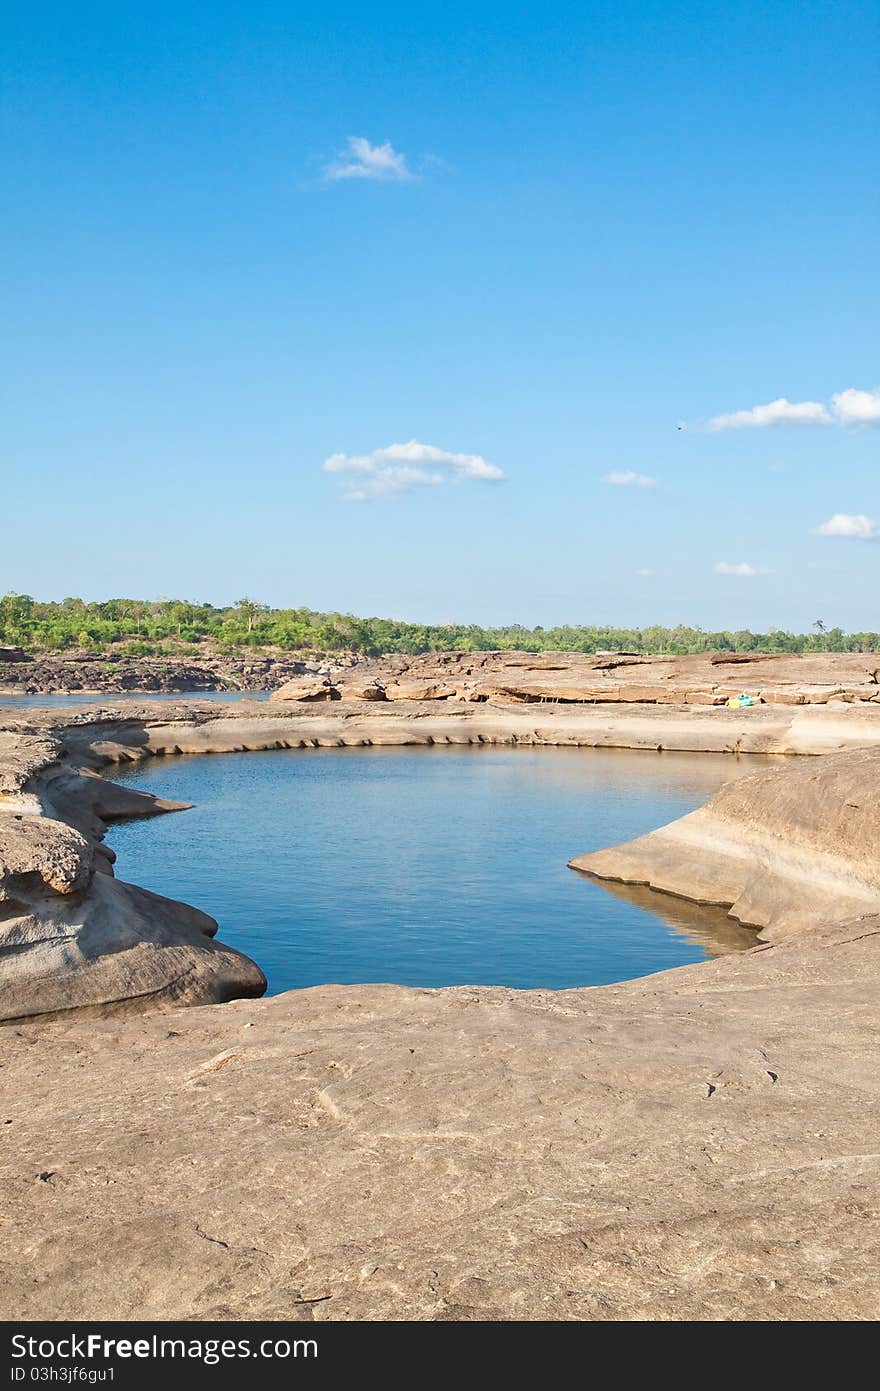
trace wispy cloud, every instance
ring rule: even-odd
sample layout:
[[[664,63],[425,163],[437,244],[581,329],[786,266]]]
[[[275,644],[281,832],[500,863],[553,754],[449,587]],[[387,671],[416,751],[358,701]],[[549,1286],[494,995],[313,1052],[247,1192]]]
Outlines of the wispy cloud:
[[[345,150],[339,153],[334,161],[326,166],[323,171],[324,179],[331,181],[358,179],[403,182],[412,180],[415,176],[409,167],[405,155],[395,150],[390,141],[375,145],[363,136],[348,136]]]
[[[781,396],[772,402],[752,408],[715,416],[708,421],[707,428],[711,433],[746,428],[764,428],[780,425],[826,425],[832,423],[832,416],[823,404],[811,401],[793,403]]]
[[[720,561],[713,567],[716,574],[734,576],[742,578],[749,578],[768,573],[767,567],[757,566],[747,562],[732,563],[725,561]]]
[[[863,514],[852,514],[836,513],[816,529],[816,534],[828,537],[843,537],[852,539],[872,541],[880,538],[880,523]]]
[[[831,396],[830,405],[814,401],[791,402],[783,396],[763,405],[711,417],[705,428],[712,433],[747,428],[758,429],[779,426],[824,426],[835,424],[846,427],[855,427],[880,424],[880,387],[870,390],[848,388]]]
[[[436,487],[448,482],[478,481],[495,482],[505,478],[503,471],[479,455],[450,452],[415,440],[374,450],[370,454],[351,456],[338,452],[324,461],[323,468],[325,472],[352,476],[345,484],[344,495],[348,500],[358,501],[404,493],[423,486]]]
[[[634,487],[642,489],[653,489],[659,486],[655,478],[630,470],[623,471],[613,471],[604,476],[603,481],[607,484],[619,487]]]
[[[846,425],[880,424],[880,387],[870,391],[849,388],[832,396],[833,411],[840,423]]]

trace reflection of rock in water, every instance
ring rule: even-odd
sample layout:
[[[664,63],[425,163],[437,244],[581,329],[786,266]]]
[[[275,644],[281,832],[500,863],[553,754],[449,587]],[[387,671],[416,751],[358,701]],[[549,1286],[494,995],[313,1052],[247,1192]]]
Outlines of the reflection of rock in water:
[[[597,881],[593,876],[583,875],[617,898],[643,909],[660,919],[675,931],[702,947],[711,958],[750,949],[756,945],[757,937],[756,931],[731,919],[723,907],[698,904],[645,886],[627,885],[607,880]]]
[[[571,864],[596,876],[681,894],[694,901],[727,904],[735,919],[760,926],[762,938],[776,941],[787,933],[829,922],[843,922],[880,909],[880,806],[875,795],[880,768],[880,748],[865,747],[779,765],[727,784],[704,807],[631,842],[576,857]],[[833,741],[832,726],[825,726]]]

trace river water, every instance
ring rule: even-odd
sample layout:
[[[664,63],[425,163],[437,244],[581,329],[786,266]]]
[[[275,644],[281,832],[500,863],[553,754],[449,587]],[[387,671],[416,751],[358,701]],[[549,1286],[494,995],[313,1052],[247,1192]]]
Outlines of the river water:
[[[702,805],[726,779],[759,769],[761,761],[720,755],[557,749],[457,748],[325,749],[155,759],[119,776],[119,782],[196,804],[190,811],[112,827],[107,840],[118,853],[118,876],[199,906],[221,922],[220,938],[256,959],[269,976],[270,992],[325,983],[389,982],[430,987],[472,983],[555,988],[600,984],[635,977],[753,944],[753,936],[714,911],[645,890],[609,889],[566,867],[569,857],[629,839]]]
[[[197,698],[210,701],[231,702],[245,699],[263,701],[269,700],[269,692],[191,691],[168,693],[133,691],[117,694],[97,693],[43,694],[38,695],[0,694],[0,712],[5,708],[26,708],[92,704],[111,705],[130,700],[145,703],[157,701],[178,701]]]

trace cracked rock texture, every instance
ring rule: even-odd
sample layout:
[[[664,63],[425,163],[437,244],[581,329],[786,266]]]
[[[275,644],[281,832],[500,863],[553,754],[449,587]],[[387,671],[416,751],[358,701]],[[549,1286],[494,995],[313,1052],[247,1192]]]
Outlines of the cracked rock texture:
[[[9,1319],[143,1318],[868,1320],[880,1314],[880,1119],[876,1012],[880,916],[800,933],[776,945],[616,986],[556,993],[477,988],[430,991],[380,986],[324,987],[256,1001],[114,1019],[30,1023],[0,1030],[3,1093],[0,1204],[4,1229],[0,1314]]]

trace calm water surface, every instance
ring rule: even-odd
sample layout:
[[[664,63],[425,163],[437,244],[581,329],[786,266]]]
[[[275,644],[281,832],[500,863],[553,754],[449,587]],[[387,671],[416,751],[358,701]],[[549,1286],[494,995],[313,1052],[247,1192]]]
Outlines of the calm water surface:
[[[118,781],[196,805],[190,811],[110,828],[119,877],[197,905],[219,920],[222,939],[259,961],[269,978],[271,992],[324,983],[391,982],[421,986],[492,982],[517,987],[573,987],[634,977],[753,944],[751,935],[721,914],[644,890],[609,890],[566,867],[571,856],[631,838],[699,806],[728,778],[759,768],[759,762],[710,755],[557,749],[422,748],[290,751],[153,759]]]
[[[0,694],[0,708],[22,708],[93,704],[111,705],[121,701],[134,700],[143,702],[164,701],[175,701],[196,698],[212,701],[226,702],[244,699],[263,701],[269,700],[269,692],[255,692],[251,693],[220,691],[192,691],[170,692],[127,692],[118,694],[98,693],[86,693],[26,695]]]

